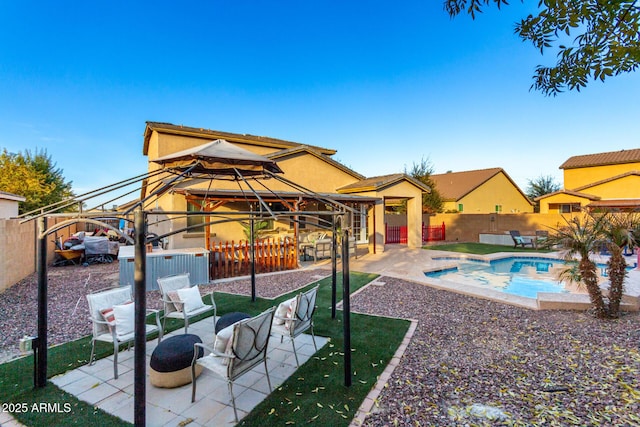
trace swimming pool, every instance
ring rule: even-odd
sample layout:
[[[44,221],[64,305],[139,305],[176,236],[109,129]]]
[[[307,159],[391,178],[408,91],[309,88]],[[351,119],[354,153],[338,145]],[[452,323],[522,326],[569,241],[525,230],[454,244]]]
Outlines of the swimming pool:
[[[503,292],[525,297],[536,298],[538,292],[567,293],[563,283],[559,282],[558,278],[559,272],[566,268],[566,263],[562,260],[538,257],[509,257],[488,262],[475,260],[457,259],[454,266],[451,258],[439,258],[448,261],[443,263],[444,268],[424,273],[427,277],[476,286],[486,287]],[[606,274],[604,268],[600,268],[600,275]]]

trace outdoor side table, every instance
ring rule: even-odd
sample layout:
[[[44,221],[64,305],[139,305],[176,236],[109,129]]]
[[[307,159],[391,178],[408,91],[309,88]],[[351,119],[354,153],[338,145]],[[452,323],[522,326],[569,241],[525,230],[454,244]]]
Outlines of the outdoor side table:
[[[250,315],[242,312],[232,312],[223,315],[219,318],[215,325],[215,333],[217,334],[223,329],[242,320],[252,317]]]
[[[155,348],[151,356],[150,365],[150,380],[151,384],[157,387],[168,388],[174,388],[191,382],[191,365],[194,353],[194,343],[203,343],[199,336],[192,334],[184,334],[172,337],[164,340]],[[200,375],[202,368],[201,366],[196,366],[196,377]],[[203,349],[199,347],[199,358],[204,354]]]

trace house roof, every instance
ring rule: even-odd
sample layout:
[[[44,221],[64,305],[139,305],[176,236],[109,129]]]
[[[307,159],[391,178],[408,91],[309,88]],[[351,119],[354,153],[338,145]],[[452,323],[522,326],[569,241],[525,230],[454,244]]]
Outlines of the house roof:
[[[281,150],[266,155],[268,159],[276,160],[296,154],[305,153],[312,155],[343,171],[357,179],[361,180],[365,178],[364,176],[347,167],[341,163],[336,161],[327,155],[322,153],[313,146],[305,145],[299,145],[299,146]]]
[[[564,194],[596,201],[596,200],[600,200],[600,197],[595,195],[581,192],[577,191],[563,189],[561,190],[550,193],[537,197],[533,200],[537,201],[554,196],[560,194]]]
[[[457,172],[450,172],[443,174],[435,174],[431,176],[436,188],[442,196],[445,201],[457,201],[475,190],[490,179],[499,174],[502,173],[522,195],[525,199],[531,203],[527,197],[503,169],[498,167],[486,169]]]
[[[295,147],[303,145],[299,143],[261,136],[257,136],[245,134],[239,134],[208,129],[191,127],[162,122],[157,122],[147,121],[144,134],[143,151],[144,156],[148,154],[149,141],[153,131],[169,134],[182,135],[209,140],[224,139],[230,142],[243,143],[279,149],[283,149]],[[308,145],[324,155],[332,155],[336,153],[336,150],[320,147]]]
[[[25,197],[11,193],[2,191],[0,191],[0,199],[10,200],[19,202],[23,202],[27,199]]]
[[[393,174],[366,178],[340,188],[336,190],[341,193],[352,193],[368,191],[378,191],[402,181],[408,181],[425,192],[431,192],[431,188],[414,178],[404,173]]]
[[[618,208],[621,209],[636,208],[640,206],[640,199],[603,199],[605,200],[600,200],[589,203],[586,207],[591,208],[609,208],[614,209]]]
[[[633,149],[629,150],[624,150],[576,156],[571,157],[564,162],[559,168],[562,169],[571,169],[588,167],[609,165],[640,162],[640,149]]]

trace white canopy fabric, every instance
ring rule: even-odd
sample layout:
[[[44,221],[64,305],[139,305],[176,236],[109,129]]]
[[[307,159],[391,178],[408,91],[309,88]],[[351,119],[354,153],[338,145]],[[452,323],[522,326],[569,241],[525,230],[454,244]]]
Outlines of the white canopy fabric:
[[[190,169],[194,173],[221,175],[235,175],[239,173],[245,176],[260,175],[268,171],[274,173],[283,173],[275,161],[236,146],[223,139],[219,139],[214,141],[152,160],[154,162],[162,165],[166,168],[185,170]]]

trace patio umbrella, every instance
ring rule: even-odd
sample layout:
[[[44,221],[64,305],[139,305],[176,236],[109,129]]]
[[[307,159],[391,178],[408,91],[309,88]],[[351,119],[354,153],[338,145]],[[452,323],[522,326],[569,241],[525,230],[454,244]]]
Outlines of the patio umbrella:
[[[236,146],[223,139],[219,139],[205,144],[154,159],[153,162],[160,164],[167,168],[182,170],[190,169],[194,173],[214,175],[238,175],[249,176],[262,175],[266,171],[274,173],[283,173],[275,161]]]

